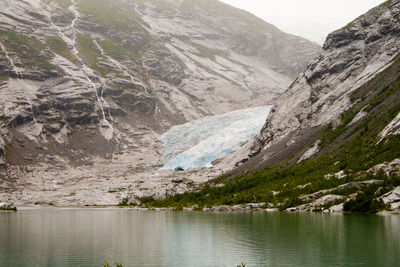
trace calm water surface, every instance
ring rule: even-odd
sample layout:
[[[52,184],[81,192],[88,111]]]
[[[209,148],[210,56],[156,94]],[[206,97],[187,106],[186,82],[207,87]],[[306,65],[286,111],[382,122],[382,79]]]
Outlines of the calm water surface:
[[[15,213],[0,213],[0,266],[101,266],[105,263],[119,262],[126,266],[230,266],[235,267],[242,262],[250,266],[400,266],[400,216],[388,216],[304,213],[300,214],[278,213],[229,213],[136,211],[127,209],[49,209],[45,210],[22,210]]]

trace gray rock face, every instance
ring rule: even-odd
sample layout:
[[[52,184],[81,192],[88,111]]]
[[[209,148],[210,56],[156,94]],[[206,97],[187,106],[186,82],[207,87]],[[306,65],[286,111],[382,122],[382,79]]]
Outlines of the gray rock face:
[[[311,129],[331,122],[335,123],[341,113],[352,105],[349,96],[351,92],[364,84],[390,64],[393,59],[399,54],[400,40],[400,0],[392,0],[380,5],[341,29],[332,33],[328,36],[321,53],[294,82],[285,93],[283,93],[275,103],[276,107],[274,111],[270,113],[266,123],[250,149],[250,156],[253,156],[292,133],[292,143],[296,142],[296,135],[300,130]]]
[[[227,205],[222,205],[220,206],[215,206],[211,208],[212,211],[217,212],[228,212],[232,211],[232,207]]]
[[[391,204],[391,208],[394,210],[400,210],[400,187],[396,187],[395,189],[387,193],[382,196],[382,199],[385,204]]]
[[[301,199],[306,201],[315,200],[322,197],[323,200],[323,195],[330,193],[334,191],[347,189],[354,188],[360,188],[371,185],[376,184],[382,183],[382,180],[376,180],[372,179],[374,180],[369,180],[357,182],[352,182],[346,183],[334,188],[322,190],[306,195],[302,196]]]
[[[380,171],[382,171],[387,175],[389,176],[391,174],[397,174],[397,176],[400,172],[400,159],[396,159],[391,162],[385,162],[377,165],[368,170],[369,173],[376,174]]]
[[[47,168],[64,173],[78,173],[73,179],[88,179],[87,174],[103,177],[110,175],[132,176],[121,172],[128,165],[136,171],[141,172],[160,157],[161,147],[156,141],[158,135],[173,125],[210,115],[223,113],[229,111],[268,104],[280,94],[315,55],[320,50],[318,46],[301,38],[283,33],[273,26],[245,12],[228,6],[217,1],[203,0],[168,1],[164,0],[135,1],[131,0],[54,0],[25,0],[17,1],[5,0],[0,2],[0,165],[1,188],[9,190],[32,188],[47,190],[49,186],[27,177],[27,169],[34,169],[36,176],[65,185],[71,177],[48,177],[45,173]],[[76,193],[73,198],[76,203],[88,203],[83,194]],[[88,172],[76,172],[75,167],[85,165]],[[108,169],[108,174],[102,173],[103,168]],[[98,187],[103,189],[103,184],[99,182]],[[95,198],[101,195],[100,189]],[[29,198],[26,203],[35,201]]]
[[[291,207],[286,209],[285,211],[291,212],[298,211],[312,211],[316,209],[323,209],[324,210],[322,211],[333,212],[337,212],[340,210],[339,206],[333,206],[331,211],[331,207],[328,207],[324,209],[323,208],[323,206],[328,205],[335,202],[336,201],[344,201],[345,197],[338,195],[326,195],[321,197],[310,203],[305,204],[295,207]]]

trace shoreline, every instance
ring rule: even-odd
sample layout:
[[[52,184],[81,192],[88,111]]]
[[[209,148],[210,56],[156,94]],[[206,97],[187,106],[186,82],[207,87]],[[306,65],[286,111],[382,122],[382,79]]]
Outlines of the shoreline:
[[[389,211],[385,210],[374,214],[368,213],[361,213],[338,211],[333,212],[313,211],[294,211],[280,210],[276,208],[263,208],[241,209],[227,209],[224,205],[222,210],[220,205],[212,208],[207,208],[199,210],[198,209],[188,208],[178,209],[170,207],[160,207],[156,208],[152,207],[148,208],[144,207],[124,206],[102,205],[98,206],[16,206],[17,211],[9,210],[0,210],[0,212],[11,212],[15,213],[19,211],[45,211],[82,210],[117,210],[121,209],[137,211],[149,211],[158,212],[163,211],[186,212],[191,212],[214,213],[248,213],[253,212],[262,213],[260,212],[269,213],[282,213],[303,214],[308,213],[331,214],[353,214],[376,215],[384,216],[391,215],[400,215],[400,211]],[[234,206],[230,206],[231,208]]]

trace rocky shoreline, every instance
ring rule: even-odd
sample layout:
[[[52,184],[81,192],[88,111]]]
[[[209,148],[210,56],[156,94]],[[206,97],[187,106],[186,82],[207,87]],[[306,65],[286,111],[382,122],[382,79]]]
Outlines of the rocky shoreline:
[[[279,208],[275,208],[253,207],[264,203],[248,203],[250,204],[236,205],[231,206],[229,205],[225,205],[215,206],[208,208],[198,209],[194,207],[187,207],[180,209],[175,208],[171,207],[150,207],[128,206],[103,206],[99,205],[89,206],[21,206],[15,207],[19,210],[64,210],[77,209],[81,210],[90,209],[124,209],[136,211],[152,211],[156,212],[167,211],[195,212],[210,212],[221,213],[262,212],[266,212],[268,213],[273,212],[296,213],[323,213],[350,214],[353,212],[346,212],[342,210],[337,210],[327,209],[323,211],[299,210],[291,210],[289,209],[281,211]],[[384,210],[375,214],[378,215],[400,215],[400,210],[394,210],[390,211]]]
[[[74,205],[68,206],[43,205],[27,206],[20,206],[21,210],[28,209],[97,209],[107,208],[124,209],[129,209],[139,211],[175,211],[179,210],[184,211],[220,212],[293,212],[311,212],[334,213],[350,213],[343,210],[343,203],[348,198],[336,195],[325,195],[312,202],[289,208],[282,210],[270,203],[251,203],[232,205],[217,205],[210,207],[201,208],[195,205],[190,207],[184,207],[180,208],[172,207],[153,207],[126,205],[92,205],[78,206]],[[380,197],[385,205],[390,204],[392,210],[383,210],[377,213],[379,215],[400,215],[400,186]],[[0,203],[0,210],[4,207],[14,207],[10,204]],[[335,203],[336,200],[344,201],[341,203],[334,205],[329,205],[329,203]]]

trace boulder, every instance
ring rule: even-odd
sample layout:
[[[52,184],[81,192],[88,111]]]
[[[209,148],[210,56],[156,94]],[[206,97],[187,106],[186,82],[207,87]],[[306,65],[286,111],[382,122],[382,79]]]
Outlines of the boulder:
[[[246,204],[246,207],[253,208],[260,208],[265,207],[266,203],[264,202],[262,203],[250,203]]]
[[[264,210],[267,212],[277,212],[280,210],[277,208],[268,208]]]
[[[339,200],[343,200],[344,198],[343,196],[337,195],[327,195],[318,199],[311,204],[314,206],[322,206],[334,201]]]
[[[228,212],[232,211],[232,207],[227,205],[222,205],[220,206],[215,206],[211,208],[212,211],[217,212]]]
[[[236,205],[232,206],[232,211],[244,211],[247,209],[245,208],[241,205],[239,204],[240,205]]]
[[[330,212],[343,212],[343,203],[336,205],[331,207],[327,209],[326,210]]]
[[[387,193],[382,196],[382,199],[385,204],[391,204],[391,208],[394,210],[400,209],[400,185],[393,190]]]

